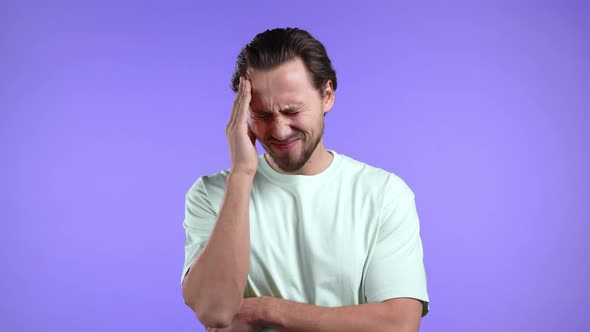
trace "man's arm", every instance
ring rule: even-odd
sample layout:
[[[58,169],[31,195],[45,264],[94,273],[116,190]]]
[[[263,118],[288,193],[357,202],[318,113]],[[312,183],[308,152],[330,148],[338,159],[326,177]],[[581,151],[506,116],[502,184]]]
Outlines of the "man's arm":
[[[267,296],[258,298],[259,304],[255,319],[260,325],[273,327],[282,332],[324,332],[371,331],[414,332],[418,331],[422,312],[422,303],[418,300],[411,298],[394,298],[382,302],[340,307],[322,307]]]
[[[250,244],[249,209],[250,197],[258,161],[255,139],[250,132],[247,122],[248,109],[251,97],[249,82],[241,79],[240,86],[226,131],[232,162],[231,171],[227,178],[223,201],[209,239],[197,258],[192,264],[183,282],[182,291],[185,302],[195,313],[197,317],[206,327],[224,327],[229,325],[241,306],[249,269]]]
[[[228,174],[224,199],[219,214],[207,243],[189,270],[182,287],[183,296],[187,305],[194,311],[197,317],[204,325],[214,327],[223,327],[225,323],[229,322],[241,304],[249,267],[250,242],[249,237],[248,207],[252,180],[246,176]]]

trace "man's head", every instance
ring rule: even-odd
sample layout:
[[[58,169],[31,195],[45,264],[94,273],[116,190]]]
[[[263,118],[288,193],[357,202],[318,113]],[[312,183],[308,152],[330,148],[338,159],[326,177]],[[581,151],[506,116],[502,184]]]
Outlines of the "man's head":
[[[249,122],[253,132],[277,166],[285,172],[296,172],[308,161],[322,140],[325,113],[329,112],[334,102],[334,92],[337,86],[336,75],[323,45],[304,30],[287,28],[268,30],[258,35],[240,51],[232,81],[232,89],[237,92],[240,76],[246,76],[252,84],[251,114]],[[292,142],[288,147],[281,144]]]

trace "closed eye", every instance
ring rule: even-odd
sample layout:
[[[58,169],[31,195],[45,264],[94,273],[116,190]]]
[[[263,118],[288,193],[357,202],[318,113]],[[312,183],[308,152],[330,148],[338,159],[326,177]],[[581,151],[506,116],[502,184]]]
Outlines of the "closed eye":
[[[263,119],[267,119],[273,116],[274,115],[270,112],[265,112],[253,111],[252,113],[256,118]],[[299,111],[297,110],[284,110],[286,111],[281,111],[282,114],[290,117],[299,114]]]
[[[270,114],[268,113],[254,113],[254,115],[258,118],[264,119],[270,117]]]

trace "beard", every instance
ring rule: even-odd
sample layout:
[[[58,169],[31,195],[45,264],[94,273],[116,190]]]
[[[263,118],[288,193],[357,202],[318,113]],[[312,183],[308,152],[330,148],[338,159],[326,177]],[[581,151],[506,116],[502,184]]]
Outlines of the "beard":
[[[324,132],[324,121],[322,121],[320,134],[315,137],[311,137],[308,141],[305,137],[301,137],[299,144],[301,145],[302,152],[300,154],[298,159],[292,159],[290,156],[296,152],[292,150],[278,153],[285,154],[282,156],[275,154],[271,148],[271,146],[264,143],[262,144],[266,151],[280,170],[289,173],[295,172],[302,168],[308,161],[320,142]]]

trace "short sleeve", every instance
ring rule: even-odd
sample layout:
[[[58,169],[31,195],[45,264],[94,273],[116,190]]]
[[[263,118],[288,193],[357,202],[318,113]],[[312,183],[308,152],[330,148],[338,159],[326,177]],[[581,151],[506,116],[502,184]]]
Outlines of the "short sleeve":
[[[186,194],[185,203],[185,214],[183,224],[186,235],[184,263],[181,279],[181,285],[184,279],[192,264],[204,247],[212,231],[216,219],[217,213],[212,207],[209,201],[203,178],[201,177],[194,183]]]
[[[429,299],[427,291],[427,283],[425,269],[423,261],[423,249],[420,234],[419,220],[416,209],[414,192],[398,177],[394,175],[388,179],[380,227],[375,246],[367,268],[365,280],[365,294],[367,303],[380,302],[388,299],[405,297],[420,300],[423,305],[422,318],[429,312]]]

